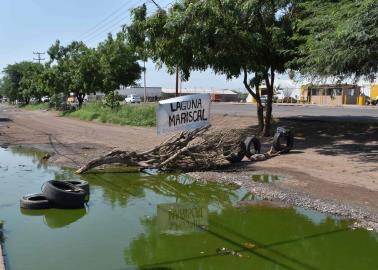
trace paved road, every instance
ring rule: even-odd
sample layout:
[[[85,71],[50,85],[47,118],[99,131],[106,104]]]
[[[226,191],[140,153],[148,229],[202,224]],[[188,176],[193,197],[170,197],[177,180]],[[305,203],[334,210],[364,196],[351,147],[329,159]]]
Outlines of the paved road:
[[[274,104],[273,109],[273,115],[276,117],[300,117],[326,119],[333,120],[353,120],[360,121],[358,120],[378,122],[378,106],[370,107],[354,106],[334,107],[310,105],[280,105]],[[250,115],[256,115],[256,105],[252,104],[215,103],[213,104],[211,110],[215,113]]]

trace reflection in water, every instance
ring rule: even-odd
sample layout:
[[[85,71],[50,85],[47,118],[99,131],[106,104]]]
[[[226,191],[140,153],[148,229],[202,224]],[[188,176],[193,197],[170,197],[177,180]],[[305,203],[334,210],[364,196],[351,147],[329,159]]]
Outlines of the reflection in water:
[[[81,178],[91,183],[91,201],[88,209],[74,210],[51,209],[47,210],[19,210],[19,197],[36,190],[48,179],[68,179],[73,176],[71,172],[52,167],[38,168],[32,159],[0,149],[0,166],[10,168],[0,173],[0,205],[7,205],[0,209],[0,218],[6,220],[7,226],[5,247],[9,256],[10,269],[46,270],[79,269],[101,270],[106,269],[187,269],[218,270],[227,269],[317,270],[352,269],[365,270],[378,269],[378,245],[376,234],[362,230],[348,230],[349,221],[334,218],[330,216],[314,218],[317,214],[291,208],[277,208],[264,204],[239,203],[255,198],[247,190],[211,183],[199,183],[186,176],[151,173],[111,174],[88,174]],[[22,171],[18,164],[24,164],[33,171],[29,172]]]
[[[173,203],[169,204],[157,204],[157,225],[161,233],[172,234],[182,234],[203,231],[204,228],[207,228],[208,224],[208,209],[207,205],[204,205],[192,203]]]
[[[204,201],[206,205],[212,203],[220,208],[232,205],[240,199],[240,194],[246,195],[247,192],[236,187],[225,186],[213,183],[204,183],[196,181],[190,177],[185,175],[156,175],[130,173],[131,174],[94,174],[82,175],[83,179],[91,183],[92,186],[100,186],[103,190],[103,195],[105,200],[110,202],[113,206],[117,206],[127,207],[129,200],[137,198],[142,198],[146,196],[146,191],[155,194],[176,199],[176,201],[194,202],[197,203],[199,199]]]
[[[54,209],[40,210],[36,210],[24,209],[20,208],[20,212],[24,215],[29,216],[40,216],[43,218],[44,222],[49,228],[54,229],[62,228],[67,227],[71,224],[76,222],[87,214],[87,210],[85,208],[81,209],[68,209],[70,210],[62,209]]]
[[[40,169],[42,168],[45,169],[48,167],[47,160],[46,161],[43,157],[47,154],[45,152],[34,150],[36,149],[27,148],[19,146],[20,147],[11,147],[10,149],[11,153],[18,155],[23,156],[31,157],[32,163],[37,165],[37,168]]]
[[[256,182],[267,183],[271,183],[282,180],[285,178],[283,176],[275,175],[264,174],[260,175],[256,174],[251,176],[252,180]]]

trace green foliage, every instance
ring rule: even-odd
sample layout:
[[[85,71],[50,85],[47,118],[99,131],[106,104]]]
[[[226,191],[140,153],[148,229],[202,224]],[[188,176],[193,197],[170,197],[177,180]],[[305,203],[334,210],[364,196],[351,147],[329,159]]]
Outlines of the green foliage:
[[[135,84],[135,81],[140,79],[141,68],[137,62],[138,58],[137,55],[128,44],[125,43],[125,35],[122,33],[118,33],[115,39],[109,34],[107,39],[98,45],[97,51],[100,67],[100,71],[102,79],[102,90],[104,93],[108,93],[119,88],[120,85],[127,86]]]
[[[82,120],[93,121],[98,121],[104,123],[110,123],[122,125],[141,126],[145,126],[149,127],[156,126],[156,112],[155,114],[156,105],[154,104],[127,105],[123,105],[116,111],[115,111],[108,107],[104,107],[102,103],[87,103],[80,109],[76,111],[72,112],[65,113],[66,116],[76,117]]]
[[[42,97],[45,93],[45,89],[41,83],[41,75],[43,71],[43,65],[31,62],[25,61],[24,61],[10,65],[7,65],[5,69],[3,70],[4,76],[2,80],[2,91],[4,95],[8,97],[11,102],[18,100],[24,101],[28,104],[32,97],[38,98]]]
[[[50,58],[50,66],[53,62],[57,65],[54,71],[46,76],[52,76],[58,85],[51,87],[56,91],[55,87],[58,87],[58,92],[63,92],[67,97],[70,93],[74,93],[79,102],[80,107],[86,94],[94,93],[102,89],[102,79],[100,71],[100,65],[98,56],[95,50],[89,48],[82,42],[74,41],[65,47],[60,45],[60,41],[56,41],[50,48],[48,51]]]
[[[120,106],[120,102],[123,98],[115,93],[115,91],[111,91],[105,95],[105,105],[113,110],[118,110]]]
[[[194,69],[203,71],[210,67],[216,74],[223,74],[230,78],[244,76],[244,85],[248,92],[252,94],[260,105],[261,104],[257,88],[264,81],[268,89],[267,116],[265,123],[267,130],[266,135],[269,131],[275,74],[286,71],[286,64],[294,57],[293,53],[296,43],[292,38],[292,12],[294,7],[290,1],[275,0],[271,1],[241,0],[209,0],[205,1],[197,0],[184,0],[175,3],[167,12],[159,10],[147,18],[144,5],[134,13],[133,24],[127,28],[134,41],[140,48],[143,42],[150,58],[160,66],[166,65],[170,73],[174,73],[178,66],[183,79],[187,80]],[[135,30],[144,31],[144,35],[134,35]],[[250,73],[254,74],[253,79],[247,79]],[[263,126],[262,119],[259,126]],[[259,116],[263,117],[262,110]]]
[[[293,67],[299,70],[304,74],[314,77],[337,77],[342,79],[349,76],[356,77],[364,76],[373,79],[378,71],[378,49],[377,45],[378,35],[378,2],[374,0],[363,0],[359,1],[349,0],[328,0],[322,1],[306,0],[301,2],[298,6],[298,11],[296,15],[296,33],[295,38],[304,44],[300,47],[297,53],[297,58],[292,63]]]

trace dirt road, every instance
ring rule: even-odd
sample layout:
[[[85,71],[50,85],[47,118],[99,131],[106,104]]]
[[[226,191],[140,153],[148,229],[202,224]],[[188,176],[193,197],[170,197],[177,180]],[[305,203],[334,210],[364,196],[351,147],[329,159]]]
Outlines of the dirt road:
[[[245,160],[242,165],[231,169],[235,171],[232,175],[233,180],[237,175],[270,174],[283,176],[284,180],[273,183],[272,186],[291,193],[300,193],[309,194],[316,199],[333,200],[343,203],[357,205],[378,216],[378,125],[372,122],[368,124],[327,122],[327,119],[313,121],[309,119],[278,119],[276,124],[289,126],[295,129],[296,139],[295,150],[287,155],[282,155],[264,162],[254,163]],[[70,118],[60,117],[55,112],[39,111],[27,111],[7,106],[0,105],[0,145],[18,145],[32,147],[53,153],[50,161],[54,164],[77,167],[89,160],[116,148],[126,150],[140,150],[150,148],[167,138],[157,136],[155,128],[143,128],[111,125],[82,121]],[[212,118],[212,124],[219,128],[246,128],[250,125],[256,123],[255,118],[248,116],[241,116],[222,114],[214,114]],[[221,177],[218,172],[207,172],[197,176],[211,178]],[[264,151],[269,148],[271,141],[263,140]]]

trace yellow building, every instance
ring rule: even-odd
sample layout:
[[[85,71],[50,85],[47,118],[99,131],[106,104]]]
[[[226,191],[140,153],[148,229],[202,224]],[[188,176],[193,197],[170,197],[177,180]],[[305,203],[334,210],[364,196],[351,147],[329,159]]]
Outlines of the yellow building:
[[[309,84],[301,87],[301,101],[313,104],[317,104],[330,105],[337,106],[345,104],[359,104],[359,97],[361,93],[361,89],[358,85],[342,84],[331,84],[317,85]]]
[[[370,99],[373,100],[378,100],[378,84],[372,84],[371,86],[370,95]]]

